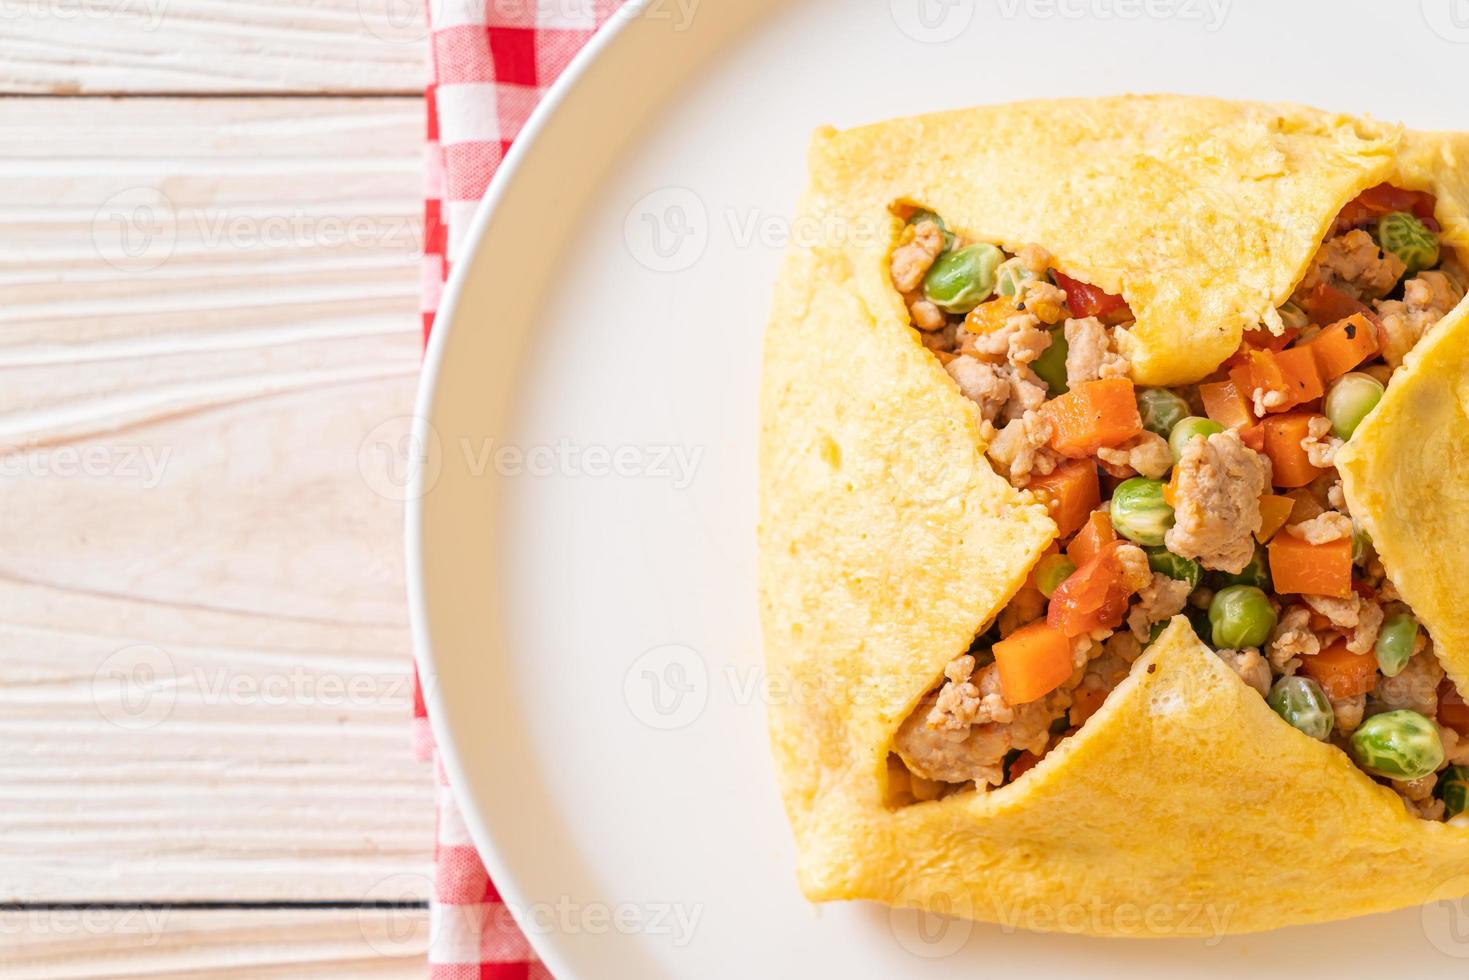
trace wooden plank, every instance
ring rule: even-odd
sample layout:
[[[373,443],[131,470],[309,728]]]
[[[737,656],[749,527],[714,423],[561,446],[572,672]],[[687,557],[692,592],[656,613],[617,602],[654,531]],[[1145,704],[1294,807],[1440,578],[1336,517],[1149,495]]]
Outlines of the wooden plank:
[[[0,913],[0,973],[11,980],[73,980],[77,978],[165,978],[169,980],[237,978],[396,978],[420,980],[427,974],[428,912],[422,908],[397,908],[198,911],[147,907],[143,909],[43,909]]]
[[[8,137],[0,196],[0,490],[11,530],[0,568],[0,900],[25,902],[312,899],[360,899],[393,875],[410,875],[406,899],[427,894],[433,819],[431,772],[410,754],[410,665],[394,459],[381,453],[411,408],[418,361],[419,111],[416,100],[0,99],[0,123]],[[163,236],[130,253],[119,235],[150,229]]]
[[[315,0],[307,5],[291,0],[10,0],[0,12],[0,92],[60,94],[192,94],[196,93],[405,94],[421,92],[426,74],[426,23],[422,0]]]

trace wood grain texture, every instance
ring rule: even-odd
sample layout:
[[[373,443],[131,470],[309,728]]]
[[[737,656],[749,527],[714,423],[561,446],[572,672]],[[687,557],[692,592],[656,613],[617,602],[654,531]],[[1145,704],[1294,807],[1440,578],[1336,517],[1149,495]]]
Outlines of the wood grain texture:
[[[0,900],[25,902],[421,898],[428,894],[433,822],[431,771],[411,756],[409,658],[401,542],[401,476],[392,451],[411,406],[419,357],[418,274],[421,104],[413,99],[0,99],[0,126],[7,134],[0,199],[0,486],[11,532],[0,558]]]
[[[11,980],[72,980],[76,978],[156,978],[169,980],[237,978],[295,980],[302,978],[394,978],[422,980],[427,971],[428,911],[421,909],[199,911],[157,908],[124,910],[30,910],[0,913],[0,974]]]
[[[0,92],[59,94],[190,94],[197,93],[380,94],[421,92],[426,75],[426,23],[422,0],[172,0],[4,0],[0,5]]]

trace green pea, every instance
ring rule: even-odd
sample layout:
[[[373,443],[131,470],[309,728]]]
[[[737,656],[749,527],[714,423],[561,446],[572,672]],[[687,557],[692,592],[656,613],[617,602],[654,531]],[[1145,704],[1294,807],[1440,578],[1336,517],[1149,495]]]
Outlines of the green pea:
[[[1445,804],[1445,818],[1451,818],[1465,812],[1469,807],[1469,765],[1453,765],[1440,775],[1436,791]]]
[[[1075,563],[1064,555],[1052,554],[1043,557],[1037,565],[1034,574],[1036,586],[1046,598],[1050,599],[1056,588],[1077,569]]]
[[[1031,364],[1032,370],[1047,384],[1049,396],[1054,398],[1069,391],[1065,362],[1068,351],[1068,345],[1061,326],[1049,331],[1051,336],[1051,344]]]
[[[1211,574],[1210,580],[1213,587],[1221,589],[1229,586],[1240,585],[1253,586],[1267,592],[1273,591],[1267,551],[1258,545],[1249,563],[1239,573],[1217,572]]]
[[[1213,420],[1196,416],[1186,416],[1174,425],[1168,437],[1171,452],[1175,463],[1180,462],[1184,450],[1194,438],[1200,436],[1206,437],[1225,431],[1223,426]]]
[[[1019,294],[1023,283],[1036,279],[1031,270],[1017,257],[1004,261],[999,267],[996,273],[996,292],[1000,295],[1013,298]]]
[[[1352,564],[1362,564],[1365,560],[1372,545],[1371,538],[1367,531],[1354,521],[1353,525],[1352,546]]]
[[[1408,212],[1392,212],[1379,218],[1376,223],[1374,238],[1383,250],[1394,254],[1403,261],[1407,268],[1407,275],[1412,276],[1425,269],[1438,265],[1440,251],[1438,236],[1416,217]]]
[[[1332,731],[1334,724],[1334,712],[1329,700],[1320,686],[1312,679],[1300,675],[1280,677],[1273,686],[1267,698],[1267,702],[1271,708],[1293,727],[1314,739],[1325,741]]]
[[[1151,571],[1168,576],[1170,578],[1188,583],[1191,591],[1197,587],[1202,579],[1203,571],[1202,567],[1197,561],[1179,556],[1160,546],[1145,548],[1147,554]]]
[[[927,210],[918,210],[913,213],[906,222],[907,225],[915,226],[925,221],[931,221],[938,226],[943,236],[945,253],[951,250],[955,243],[955,237],[941,217],[933,211]]]
[[[1413,654],[1419,634],[1419,624],[1410,613],[1397,613],[1388,617],[1381,626],[1375,646],[1375,653],[1381,672],[1388,677],[1395,677],[1403,670]]]
[[[1110,505],[1110,516],[1115,531],[1124,537],[1141,545],[1158,546],[1164,544],[1164,535],[1174,524],[1174,510],[1163,498],[1164,483],[1138,476],[1122,482],[1114,492]]]
[[[1367,414],[1375,408],[1382,398],[1385,388],[1378,380],[1364,373],[1354,372],[1344,375],[1331,386],[1324,401],[1324,413],[1331,424],[1332,435],[1344,440],[1350,439]]]
[[[1144,428],[1166,439],[1177,423],[1189,415],[1189,406],[1185,400],[1169,390],[1160,388],[1142,388],[1137,391],[1136,399],[1139,412]]]
[[[1213,644],[1217,649],[1239,649],[1264,646],[1276,624],[1277,614],[1263,590],[1255,586],[1237,585],[1227,587],[1216,592],[1210,604],[1208,613]]]
[[[1391,779],[1404,780],[1416,779],[1434,772],[1443,760],[1445,752],[1435,724],[1420,713],[1404,709],[1378,714],[1366,719],[1353,734],[1349,743],[1350,753],[1359,766],[1372,774]]]
[[[945,312],[957,314],[967,313],[992,294],[995,283],[995,271],[1004,256],[994,245],[980,243],[945,253],[936,260],[925,275],[923,286],[925,297]]]

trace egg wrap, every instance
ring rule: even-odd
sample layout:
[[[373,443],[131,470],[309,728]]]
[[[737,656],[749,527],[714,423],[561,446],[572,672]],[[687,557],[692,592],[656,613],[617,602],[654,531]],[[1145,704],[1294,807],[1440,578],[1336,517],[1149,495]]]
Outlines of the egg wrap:
[[[1469,829],[1420,820],[1337,749],[1291,728],[1177,617],[1088,722],[1011,785],[901,807],[887,803],[887,761],[898,726],[1017,591],[1057,533],[1043,505],[996,474],[984,455],[978,412],[921,342],[887,270],[907,205],[932,209],[966,240],[1049,249],[1059,270],[1126,298],[1137,321],[1119,337],[1139,385],[1179,385],[1207,376],[1292,293],[1341,207],[1383,181],[1436,194],[1444,243],[1463,254],[1469,239],[1469,135],[1409,132],[1400,126],[1300,107],[1161,96],[1027,102],[906,118],[813,137],[808,184],[779,277],[765,341],[761,402],[759,565],[760,604],[771,689],[770,741],[797,848],[799,885],[810,900],[865,899],[1033,929],[1115,936],[1219,935],[1336,919],[1469,894]],[[1455,546],[1469,540],[1469,330],[1463,303],[1424,339],[1338,458],[1347,500],[1455,681],[1469,683],[1469,563]]]

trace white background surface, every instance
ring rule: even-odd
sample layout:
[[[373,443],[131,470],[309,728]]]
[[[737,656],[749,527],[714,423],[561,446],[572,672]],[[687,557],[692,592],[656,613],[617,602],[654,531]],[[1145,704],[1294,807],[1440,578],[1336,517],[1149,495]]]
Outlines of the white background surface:
[[[440,734],[453,740],[465,802],[503,890],[560,976],[971,976],[1012,969],[1043,975],[1293,974],[1314,969],[1461,974],[1469,953],[1462,912],[1446,906],[1258,936],[1139,943],[1029,934],[856,904],[813,908],[795,890],[793,848],[768,762],[754,578],[755,444],[760,337],[788,220],[804,182],[804,151],[811,129],[977,103],[1047,96],[1169,91],[1306,102],[1430,127],[1469,128],[1460,94],[1469,75],[1469,6],[1455,24],[1448,4],[1207,2],[932,3],[928,27],[914,26],[915,2],[764,3],[765,16],[744,32],[727,6],[699,5],[682,31],[674,4],[656,4],[609,41],[540,132],[545,145],[582,148],[575,168],[527,154],[464,275],[451,329],[438,333],[439,389],[421,403],[443,455],[422,510],[425,561],[420,632],[437,670]],[[583,454],[591,447],[627,450],[625,476],[593,475]],[[660,462],[665,447],[698,461],[686,486]],[[634,139],[628,119],[652,115]]]

